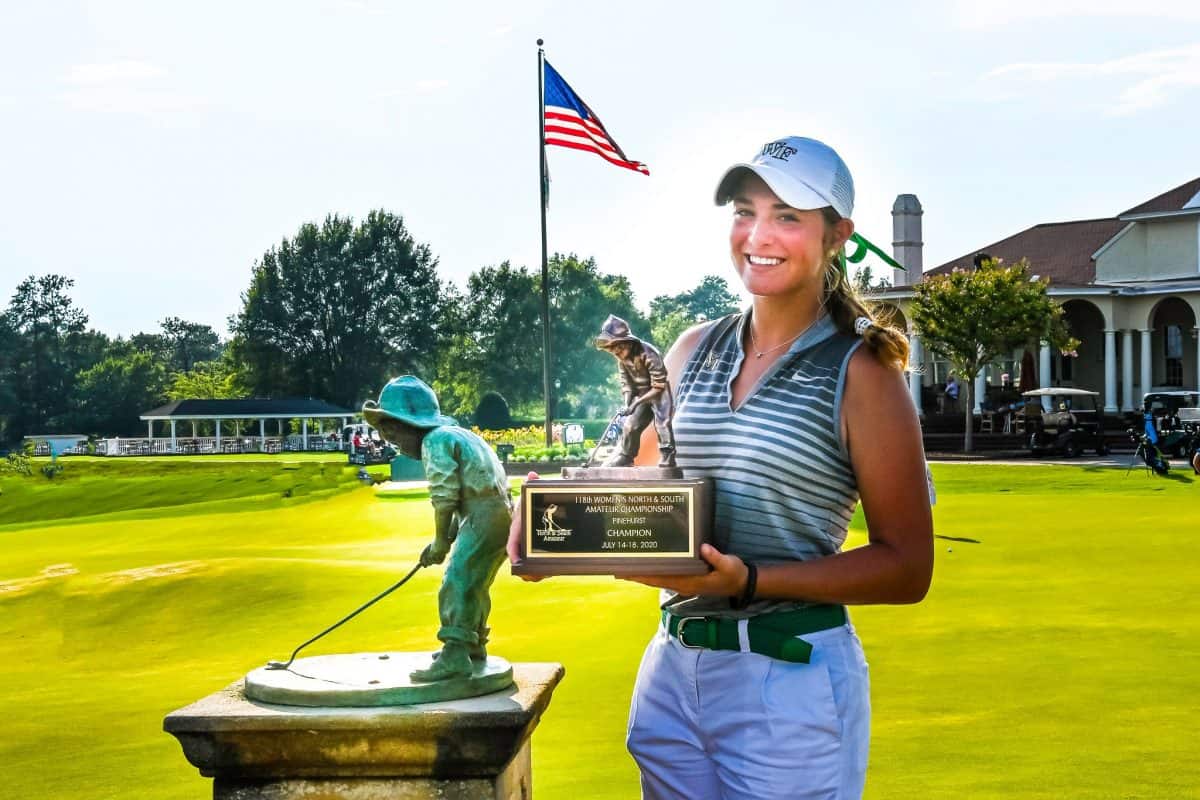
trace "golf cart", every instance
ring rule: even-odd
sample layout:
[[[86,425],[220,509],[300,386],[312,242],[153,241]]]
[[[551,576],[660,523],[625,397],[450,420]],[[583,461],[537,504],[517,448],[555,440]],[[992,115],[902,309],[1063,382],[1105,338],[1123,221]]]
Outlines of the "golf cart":
[[[1178,417],[1182,429],[1189,438],[1185,448],[1185,457],[1189,457],[1194,473],[1200,474],[1200,407],[1195,408],[1181,408],[1178,412]]]
[[[367,423],[357,423],[343,427],[341,435],[347,451],[349,463],[363,466],[370,465],[388,463],[395,457],[396,451],[391,445],[383,441],[378,432]],[[353,443],[357,434],[358,444]]]
[[[1177,457],[1189,457],[1196,446],[1194,434],[1183,423],[1200,405],[1200,392],[1176,390],[1146,393],[1143,398],[1143,413],[1153,424],[1158,436],[1158,446],[1162,451]]]
[[[1033,456],[1060,454],[1070,459],[1088,450],[1094,450],[1099,456],[1108,455],[1109,449],[1104,438],[1103,415],[1098,403],[1099,392],[1073,388],[1053,387],[1023,392],[1023,397],[1047,405],[1043,398],[1048,398],[1049,411],[1045,411],[1038,417],[1029,436],[1028,446]]]

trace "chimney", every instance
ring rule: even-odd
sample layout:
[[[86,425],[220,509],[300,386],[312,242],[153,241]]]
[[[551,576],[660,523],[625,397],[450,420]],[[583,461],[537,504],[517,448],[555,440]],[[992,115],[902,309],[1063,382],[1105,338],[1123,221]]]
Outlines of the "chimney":
[[[893,222],[893,256],[907,271],[893,269],[893,286],[910,285],[919,281],[923,270],[922,207],[915,194],[902,194],[897,196],[892,210]]]

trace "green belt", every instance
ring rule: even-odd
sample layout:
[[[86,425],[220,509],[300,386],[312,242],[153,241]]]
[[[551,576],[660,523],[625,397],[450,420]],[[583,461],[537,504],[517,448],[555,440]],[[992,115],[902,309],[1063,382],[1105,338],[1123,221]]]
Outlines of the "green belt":
[[[751,652],[793,663],[809,663],[813,645],[796,637],[845,625],[847,621],[845,607],[841,605],[817,605],[796,610],[765,614],[749,618],[747,625],[748,644]],[[741,651],[737,620],[723,617],[678,616],[664,610],[661,615],[670,635],[675,637],[687,648]]]

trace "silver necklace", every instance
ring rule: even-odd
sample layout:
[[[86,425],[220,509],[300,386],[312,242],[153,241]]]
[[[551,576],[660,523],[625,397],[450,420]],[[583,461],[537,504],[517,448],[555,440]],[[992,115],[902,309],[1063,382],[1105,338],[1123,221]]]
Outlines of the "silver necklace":
[[[756,359],[760,359],[765,355],[793,343],[802,336],[816,323],[820,316],[818,315],[811,323],[790,339],[765,350],[760,351],[754,332],[752,321],[749,326],[749,330],[752,342],[752,349],[754,350]]]

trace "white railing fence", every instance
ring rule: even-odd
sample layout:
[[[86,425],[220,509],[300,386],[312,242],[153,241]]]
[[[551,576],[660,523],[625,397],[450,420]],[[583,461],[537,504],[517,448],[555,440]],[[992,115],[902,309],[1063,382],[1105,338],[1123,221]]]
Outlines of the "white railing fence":
[[[95,445],[95,455],[102,456],[193,455],[258,453],[271,454],[286,452],[337,452],[347,450],[339,438],[334,440],[314,435],[309,437],[306,443],[301,435],[290,435],[285,437],[223,436],[219,440],[215,437],[176,437],[173,447],[171,438],[111,438],[98,440]],[[49,455],[48,445],[40,442],[35,449],[35,455]],[[86,448],[74,448],[61,454],[86,454]]]

